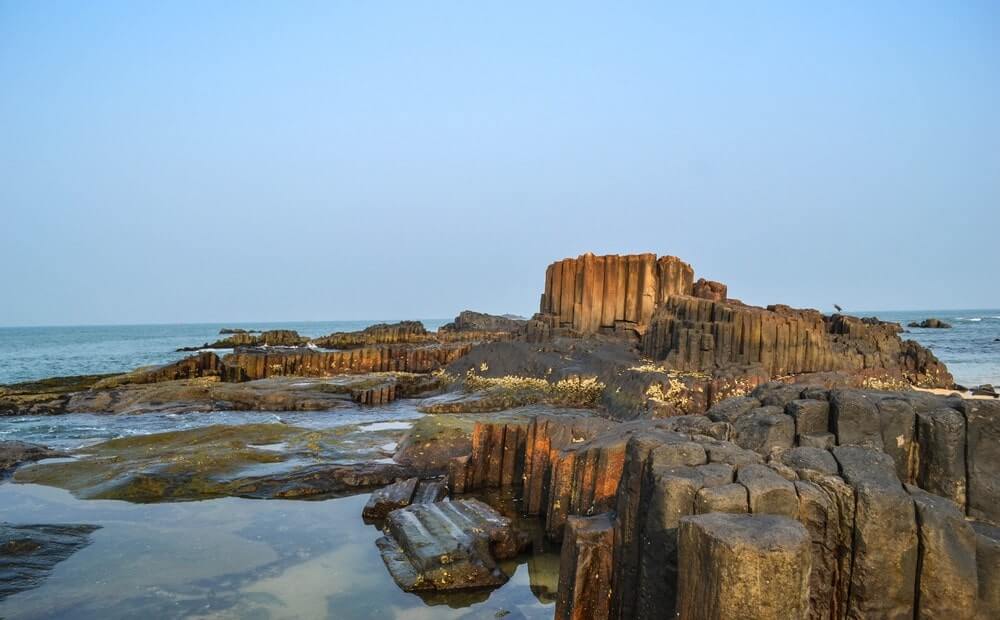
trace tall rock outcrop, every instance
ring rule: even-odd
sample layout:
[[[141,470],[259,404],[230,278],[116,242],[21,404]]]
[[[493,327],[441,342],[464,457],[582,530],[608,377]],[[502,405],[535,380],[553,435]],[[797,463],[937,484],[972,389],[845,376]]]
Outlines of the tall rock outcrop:
[[[898,324],[841,315],[826,316],[817,311],[778,305],[754,307],[729,299],[726,285],[701,278],[695,283],[693,267],[673,256],[658,257],[652,253],[625,256],[588,254],[559,261],[547,267],[539,314],[528,324],[528,340],[540,341],[559,334],[577,335],[614,334],[634,339],[637,334],[642,355],[675,371],[714,372],[723,369],[759,369],[771,377],[826,372],[848,373],[870,383],[897,384],[907,383],[924,387],[949,387],[954,383],[950,374],[931,352],[913,341],[902,341]]]

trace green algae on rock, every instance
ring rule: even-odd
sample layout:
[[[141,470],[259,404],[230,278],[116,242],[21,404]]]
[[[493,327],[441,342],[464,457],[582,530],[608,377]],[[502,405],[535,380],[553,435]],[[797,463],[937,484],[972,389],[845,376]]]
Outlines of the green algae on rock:
[[[117,499],[141,503],[165,501],[194,500],[225,496],[274,497],[297,497],[330,495],[386,483],[403,473],[403,468],[387,459],[403,431],[398,429],[366,430],[356,425],[326,430],[315,430],[279,424],[249,424],[237,426],[218,425],[193,429],[115,439],[85,448],[72,460],[40,464],[18,470],[15,482],[42,484],[64,488],[85,499]]]

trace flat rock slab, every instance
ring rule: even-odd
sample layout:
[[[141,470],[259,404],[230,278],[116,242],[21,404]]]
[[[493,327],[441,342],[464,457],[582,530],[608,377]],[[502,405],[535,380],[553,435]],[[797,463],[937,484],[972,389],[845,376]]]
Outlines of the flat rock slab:
[[[397,584],[405,591],[436,590],[494,587],[504,584],[508,578],[497,566],[496,560],[513,557],[524,548],[525,542],[513,527],[511,521],[483,502],[473,499],[416,504],[390,512],[386,521],[386,535],[376,541],[385,564]]]
[[[13,525],[0,523],[0,600],[16,593],[38,587],[56,565],[90,543],[90,534],[100,527],[93,525]]]

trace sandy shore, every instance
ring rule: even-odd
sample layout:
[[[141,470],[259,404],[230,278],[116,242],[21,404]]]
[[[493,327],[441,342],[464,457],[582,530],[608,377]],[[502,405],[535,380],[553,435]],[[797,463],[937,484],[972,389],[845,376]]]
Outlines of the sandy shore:
[[[927,388],[913,387],[914,390],[947,396],[947,395],[956,394],[966,399],[976,399],[993,400],[994,398],[990,396],[981,395],[977,396],[973,396],[970,391],[960,392],[962,391],[940,388]]]

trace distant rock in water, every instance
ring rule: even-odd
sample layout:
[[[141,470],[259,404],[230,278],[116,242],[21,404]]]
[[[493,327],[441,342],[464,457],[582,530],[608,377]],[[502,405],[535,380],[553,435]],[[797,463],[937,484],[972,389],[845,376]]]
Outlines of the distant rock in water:
[[[54,567],[90,543],[90,534],[100,527],[93,525],[13,525],[0,523],[0,565],[3,577],[0,581],[0,600],[17,593],[40,586]]]
[[[231,334],[226,338],[210,343],[206,343],[201,346],[184,347],[176,350],[178,352],[198,351],[204,349],[226,349],[244,346],[278,346],[293,347],[305,345],[309,338],[302,337],[295,330],[272,330],[259,332],[255,335],[254,330],[222,329],[219,334]]]
[[[972,389],[970,393],[974,396],[986,396],[996,398],[1000,397],[996,390],[992,384],[984,384],[979,386]]]
[[[487,332],[511,332],[521,330],[527,323],[526,319],[511,314],[497,315],[492,315],[469,310],[465,310],[460,313],[453,322],[444,325],[440,328],[440,332],[462,332],[466,331]]]
[[[414,344],[430,342],[432,338],[420,321],[402,321],[394,324],[378,323],[359,331],[347,332],[336,332],[313,340],[309,343],[322,348],[335,349],[353,349],[367,346],[385,344]]]
[[[908,327],[915,328],[928,328],[939,329],[952,328],[952,325],[935,318],[929,318],[919,322],[914,321],[908,324]]]
[[[248,330],[240,328],[222,328],[219,332],[220,335],[245,334],[250,333],[261,333],[260,330]]]

